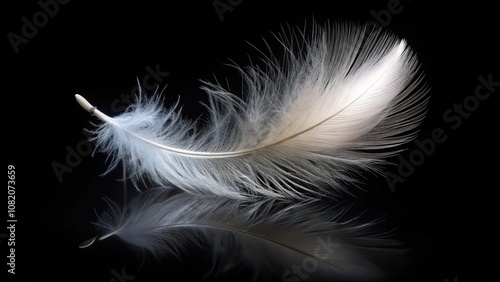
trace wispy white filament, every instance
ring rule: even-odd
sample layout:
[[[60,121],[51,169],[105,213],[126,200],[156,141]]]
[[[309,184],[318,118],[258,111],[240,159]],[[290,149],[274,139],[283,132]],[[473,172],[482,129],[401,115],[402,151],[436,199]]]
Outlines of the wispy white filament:
[[[412,139],[423,116],[427,99],[417,71],[417,61],[405,41],[377,30],[367,35],[364,27],[353,25],[336,25],[330,29],[315,28],[310,39],[293,33],[279,37],[286,54],[284,67],[279,67],[271,55],[265,70],[254,67],[239,68],[245,83],[244,101],[216,84],[206,83],[203,88],[209,96],[211,102],[207,106],[210,118],[202,129],[195,122],[181,117],[178,105],[165,110],[159,97],[148,98],[141,96],[125,113],[112,118],[104,116],[103,121],[94,132],[99,149],[112,156],[111,170],[122,160],[130,174],[136,181],[145,178],[159,185],[174,186],[194,194],[208,194],[238,198],[254,197],[303,199],[333,196],[346,189],[342,182],[355,180],[355,172],[364,169],[376,171],[383,159],[400,151],[402,145]]]

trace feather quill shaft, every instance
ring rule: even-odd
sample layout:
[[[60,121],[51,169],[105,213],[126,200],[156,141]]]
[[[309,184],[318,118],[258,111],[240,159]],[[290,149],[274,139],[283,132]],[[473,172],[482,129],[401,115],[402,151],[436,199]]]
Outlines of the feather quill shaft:
[[[377,171],[384,159],[400,151],[402,145],[414,138],[416,129],[423,118],[427,99],[421,76],[417,74],[418,63],[404,40],[376,30],[365,36],[366,28],[354,25],[336,25],[331,29],[314,26],[311,38],[300,37],[291,31],[288,39],[285,33],[279,39],[285,51],[285,66],[279,67],[276,58],[267,58],[265,71],[256,67],[238,68],[245,82],[244,100],[215,84],[205,82],[203,88],[209,96],[208,112],[210,117],[202,128],[194,122],[181,117],[178,104],[165,110],[158,95],[148,99],[142,96],[122,114],[112,118],[95,109],[80,95],[75,96],[82,106],[104,122],[93,131],[100,150],[112,156],[111,170],[122,160],[133,180],[146,178],[161,186],[174,186],[191,193],[239,198],[260,197],[305,199],[336,195],[346,190],[342,182],[355,182],[354,174],[361,170]]]

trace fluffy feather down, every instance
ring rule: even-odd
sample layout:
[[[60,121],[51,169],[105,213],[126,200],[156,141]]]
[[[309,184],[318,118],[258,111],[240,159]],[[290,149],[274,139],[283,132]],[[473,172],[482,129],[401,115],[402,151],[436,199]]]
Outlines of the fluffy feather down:
[[[416,128],[425,115],[426,91],[417,72],[417,61],[405,41],[380,31],[367,34],[366,28],[354,25],[336,25],[331,29],[315,27],[310,39],[292,33],[278,38],[285,49],[285,66],[279,67],[275,58],[268,58],[265,71],[255,67],[239,68],[244,79],[244,100],[215,84],[207,83],[203,88],[209,96],[210,102],[207,106],[210,117],[204,127],[199,127],[195,122],[182,117],[178,104],[166,110],[158,95],[148,99],[141,95],[126,112],[99,125],[94,132],[99,149],[112,156],[111,170],[122,160],[130,176],[136,180],[146,178],[161,186],[174,186],[194,194],[207,194],[239,198],[258,197],[307,199],[333,195],[346,189],[343,181],[355,182],[354,173],[362,169],[376,171],[383,159],[400,151],[402,145],[414,137]]]

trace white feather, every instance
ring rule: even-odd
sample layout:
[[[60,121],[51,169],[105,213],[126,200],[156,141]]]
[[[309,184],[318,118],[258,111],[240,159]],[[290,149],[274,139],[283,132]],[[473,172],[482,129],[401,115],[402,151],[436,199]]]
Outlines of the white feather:
[[[413,138],[418,125],[423,118],[426,102],[426,89],[421,84],[422,77],[417,74],[417,61],[405,41],[377,30],[367,35],[366,28],[354,25],[337,25],[330,29],[322,29],[316,26],[310,39],[291,33],[288,38],[284,35],[278,38],[285,49],[284,66],[278,67],[276,58],[267,59],[265,71],[256,67],[240,68],[245,84],[243,100],[216,84],[206,83],[203,89],[209,94],[210,102],[208,107],[210,118],[202,128],[193,121],[183,118],[178,105],[165,110],[158,95],[152,98],[142,96],[123,114],[110,118],[97,111],[97,116],[106,121],[94,131],[98,147],[113,158],[110,170],[123,160],[130,176],[137,180],[146,178],[159,185],[177,187],[191,193],[210,194],[235,198],[256,197],[287,198],[317,198],[336,195],[346,189],[342,182],[355,182],[354,174],[361,169],[377,171],[383,159],[400,151],[401,146]]]
[[[283,273],[297,264],[301,265],[305,259],[312,260],[318,265],[315,275],[329,274],[329,281],[342,277],[360,278],[356,281],[373,281],[369,278],[378,278],[392,275],[394,271],[406,266],[408,256],[407,249],[388,232],[379,230],[382,218],[363,220],[359,214],[347,215],[350,208],[343,205],[331,208],[331,203],[297,204],[285,204],[274,201],[244,202],[228,199],[201,197],[183,192],[174,195],[162,188],[155,188],[142,193],[124,208],[110,202],[111,209],[100,215],[97,224],[102,230],[103,234],[100,240],[113,236],[117,236],[129,244],[150,252],[160,259],[168,258],[189,259],[190,249],[200,249],[211,255],[207,263],[211,268],[209,275],[221,275],[228,270],[243,267],[252,268],[252,273],[258,281],[263,281],[263,276],[276,275],[281,279]]]

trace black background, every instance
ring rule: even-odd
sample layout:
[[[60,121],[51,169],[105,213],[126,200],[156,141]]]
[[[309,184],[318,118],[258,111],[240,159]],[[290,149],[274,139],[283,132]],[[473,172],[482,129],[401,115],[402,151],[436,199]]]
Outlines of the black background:
[[[139,80],[147,75],[146,66],[170,73],[159,85],[165,89],[167,103],[176,101],[178,95],[187,115],[196,117],[201,109],[197,101],[204,98],[199,79],[212,80],[214,74],[220,79],[238,80],[234,70],[223,65],[231,59],[244,63],[252,49],[245,41],[258,44],[262,38],[271,39],[271,32],[279,32],[280,24],[301,25],[314,17],[318,22],[358,21],[362,23],[374,20],[373,12],[387,9],[388,1],[287,1],[262,1],[244,0],[231,11],[226,11],[222,22],[211,1],[130,1],[72,1],[59,7],[59,11],[25,44],[20,44],[17,55],[6,34],[11,32],[21,35],[24,17],[30,20],[42,8],[34,1],[7,1],[3,7],[4,31],[3,119],[6,162],[16,167],[16,209],[18,221],[16,231],[16,276],[19,281],[113,281],[112,269],[135,276],[134,281],[180,281],[176,274],[196,277],[197,265],[171,261],[162,266],[148,262],[141,266],[135,251],[129,251],[124,244],[112,239],[83,250],[78,245],[95,234],[91,221],[95,220],[94,209],[103,208],[101,196],[118,196],[113,174],[105,177],[98,176],[106,169],[105,155],[86,156],[59,181],[52,166],[55,161],[65,165],[68,146],[76,149],[86,137],[81,133],[91,119],[75,102],[74,93],[80,93],[104,112],[114,114],[110,106],[122,93],[129,94]],[[496,108],[498,88],[455,129],[450,128],[455,123],[443,121],[443,113],[475,93],[479,76],[500,81],[498,69],[498,24],[492,24],[499,12],[490,1],[442,1],[438,4],[415,0],[400,0],[402,11],[391,16],[386,28],[406,40],[417,54],[431,91],[430,107],[418,139],[425,140],[435,128],[442,128],[448,138],[402,183],[398,183],[393,193],[383,177],[370,183],[368,198],[382,197],[401,218],[407,236],[420,250],[420,261],[404,281],[487,281],[488,272],[495,274],[494,227],[499,221],[494,217],[496,180],[497,138],[492,134],[499,129]],[[2,239],[2,262],[7,255],[6,240]],[[404,157],[417,148],[412,142]],[[246,281],[236,275],[227,281]],[[7,271],[2,263],[2,274]]]

